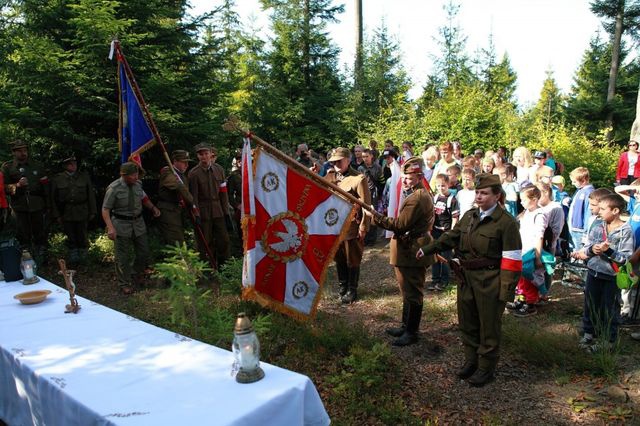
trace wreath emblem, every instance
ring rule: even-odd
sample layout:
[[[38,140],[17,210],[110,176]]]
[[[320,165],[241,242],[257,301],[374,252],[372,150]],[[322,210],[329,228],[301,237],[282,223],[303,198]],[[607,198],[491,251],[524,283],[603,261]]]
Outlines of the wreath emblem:
[[[277,190],[279,187],[279,176],[272,172],[268,172],[262,177],[261,181],[261,185],[262,189],[266,192],[271,192]]]
[[[336,208],[331,208],[325,213],[324,218],[325,224],[328,226],[332,226],[336,224],[337,223],[339,219],[339,214]]]
[[[295,299],[301,299],[307,296],[307,295],[309,291],[309,284],[303,281],[298,281],[293,285],[292,290],[292,294]]]

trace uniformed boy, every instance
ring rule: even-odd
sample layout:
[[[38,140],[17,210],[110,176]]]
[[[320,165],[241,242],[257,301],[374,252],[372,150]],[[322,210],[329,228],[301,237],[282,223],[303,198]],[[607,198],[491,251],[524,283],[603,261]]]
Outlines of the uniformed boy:
[[[53,177],[51,186],[52,200],[52,217],[60,223],[67,238],[67,243],[69,250],[69,261],[73,263],[81,262],[87,258],[88,250],[88,224],[96,215],[97,209],[94,189],[90,177],[86,171],[79,171],[75,156],[70,156],[62,161],[64,170]]]

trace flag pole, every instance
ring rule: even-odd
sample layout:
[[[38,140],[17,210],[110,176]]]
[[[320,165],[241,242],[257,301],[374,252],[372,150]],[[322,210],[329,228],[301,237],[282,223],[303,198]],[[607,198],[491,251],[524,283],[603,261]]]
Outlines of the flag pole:
[[[144,113],[155,140],[159,145],[163,154],[163,157],[168,166],[180,183],[184,183],[175,170],[168,153],[159,133],[138,85],[133,75],[133,73],[122,51],[118,40],[113,40],[113,46],[117,60],[123,64],[125,72],[130,82],[135,94]],[[204,236],[201,226],[197,223],[193,210],[189,208],[189,216],[196,232],[202,243],[209,261],[210,265],[213,269],[217,269],[217,263]]]
[[[266,151],[286,164],[293,169],[309,178],[320,185],[329,187],[334,192],[345,198],[353,204],[356,204],[368,211],[373,212],[375,211],[372,206],[368,205],[358,198],[345,191],[338,186],[301,165],[293,159],[280,151],[256,135],[247,130],[242,129],[235,118],[229,118],[223,126],[226,131],[234,131],[241,132],[245,137],[249,137],[262,147]]]

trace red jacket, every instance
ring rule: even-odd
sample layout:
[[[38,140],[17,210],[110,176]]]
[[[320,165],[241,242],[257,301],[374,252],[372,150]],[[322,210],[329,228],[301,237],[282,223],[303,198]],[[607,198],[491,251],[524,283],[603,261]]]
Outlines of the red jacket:
[[[0,172],[0,208],[8,208],[8,204],[5,192],[4,183],[4,176],[2,172]]]
[[[631,173],[630,174],[629,168],[628,151],[624,151],[620,156],[618,163],[616,174],[616,181],[620,181],[622,179],[626,178],[630,175],[633,174],[635,179],[640,178],[640,152],[638,158],[634,168],[633,173]]]

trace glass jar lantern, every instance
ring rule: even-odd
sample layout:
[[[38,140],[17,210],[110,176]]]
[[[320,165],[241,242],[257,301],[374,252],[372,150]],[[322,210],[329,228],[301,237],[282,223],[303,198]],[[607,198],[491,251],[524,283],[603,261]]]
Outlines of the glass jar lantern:
[[[31,255],[27,250],[23,250],[22,255],[20,266],[21,271],[23,276],[23,284],[28,285],[36,283],[40,280],[37,275],[37,266]]]
[[[234,336],[232,350],[234,355],[235,365],[238,369],[236,376],[236,381],[240,383],[252,383],[261,380],[265,374],[260,365],[260,345],[257,336],[249,319],[245,313],[240,313],[237,318],[234,329]]]

